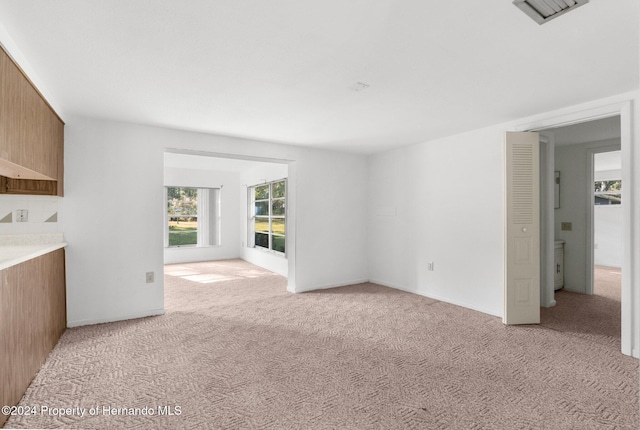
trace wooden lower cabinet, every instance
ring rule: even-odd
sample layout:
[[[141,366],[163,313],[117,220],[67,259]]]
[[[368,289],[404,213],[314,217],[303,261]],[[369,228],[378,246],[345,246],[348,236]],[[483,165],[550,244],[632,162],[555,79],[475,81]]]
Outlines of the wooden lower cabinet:
[[[17,405],[31,382],[66,328],[65,258],[64,249],[57,250],[0,271],[0,405]],[[0,427],[9,419],[0,413]]]

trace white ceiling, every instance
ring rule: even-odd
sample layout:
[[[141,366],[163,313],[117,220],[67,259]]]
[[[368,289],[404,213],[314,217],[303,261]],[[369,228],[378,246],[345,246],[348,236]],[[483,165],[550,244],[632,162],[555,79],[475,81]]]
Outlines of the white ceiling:
[[[366,153],[432,139],[637,89],[639,77],[639,2],[635,0],[595,0],[540,27],[507,0],[466,1],[380,0],[331,0],[313,1],[287,0],[1,0],[0,21],[63,112],[300,145],[306,145]],[[348,88],[359,81],[370,86],[359,93]]]

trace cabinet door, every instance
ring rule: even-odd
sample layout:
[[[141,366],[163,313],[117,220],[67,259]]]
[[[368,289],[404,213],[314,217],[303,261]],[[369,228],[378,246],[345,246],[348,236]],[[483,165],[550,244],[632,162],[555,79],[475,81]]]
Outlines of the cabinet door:
[[[0,158],[14,164],[9,170],[20,171],[22,179],[43,179],[58,180],[60,158],[58,152],[62,147],[60,141],[63,137],[62,129],[63,123],[28,79],[14,63],[4,50],[0,49]],[[6,172],[7,176],[18,177]],[[29,171],[20,170],[20,167],[28,169]]]
[[[21,128],[20,135],[21,149],[18,164],[53,179],[57,179],[57,143],[55,139],[57,118],[39,94],[25,78],[24,85],[21,85],[23,103]]]
[[[64,249],[55,251],[0,271],[0,361],[0,382],[0,405],[17,405],[32,380],[66,328],[65,260]],[[0,428],[8,416],[0,414]]]
[[[21,149],[19,144],[22,125],[21,117],[24,109],[24,104],[22,86],[24,83],[24,78],[19,72],[10,58],[1,48],[0,51],[0,157],[13,163],[19,164],[21,157]]]
[[[554,254],[554,288],[557,289],[564,287],[563,266],[563,248],[556,248]]]
[[[55,138],[57,147],[56,150],[57,157],[56,162],[57,170],[57,195],[61,197],[64,195],[64,123],[58,119],[55,126]]]

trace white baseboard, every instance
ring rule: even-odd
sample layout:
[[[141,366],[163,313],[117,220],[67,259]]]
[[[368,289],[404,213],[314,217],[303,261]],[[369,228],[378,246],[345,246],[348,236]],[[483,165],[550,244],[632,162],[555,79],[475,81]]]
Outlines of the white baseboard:
[[[67,322],[67,328],[70,328],[88,325],[106,323],[134,319],[152,316],[162,315],[165,313],[164,309],[157,309],[153,310],[145,311],[142,312],[118,316],[101,318],[70,321]]]
[[[288,289],[289,292],[296,293],[302,293],[311,291],[327,289],[341,287],[351,285],[359,284],[369,282],[369,279],[358,279],[356,280],[348,281],[344,282],[327,284],[316,286],[301,288],[297,288],[293,291]]]
[[[392,283],[384,281],[372,279],[369,282],[385,286],[396,289],[415,294],[426,297],[443,302],[466,308],[480,312],[490,315],[498,317],[502,317],[502,313],[497,313],[484,308],[479,307],[465,302],[459,301],[433,294],[423,292],[416,289]]]
[[[369,282],[415,294],[443,302],[466,308],[497,317],[502,317],[501,313],[497,313],[471,304],[432,294],[425,293],[421,291],[401,285],[381,280],[373,279],[360,279],[352,281],[315,286],[307,288],[292,290],[288,289],[289,292],[296,293],[302,293],[317,290],[327,289],[363,283]]]
[[[379,280],[370,279],[369,282],[391,288],[400,290],[411,293],[418,294],[416,291],[408,287],[407,287],[397,284],[390,282]]]

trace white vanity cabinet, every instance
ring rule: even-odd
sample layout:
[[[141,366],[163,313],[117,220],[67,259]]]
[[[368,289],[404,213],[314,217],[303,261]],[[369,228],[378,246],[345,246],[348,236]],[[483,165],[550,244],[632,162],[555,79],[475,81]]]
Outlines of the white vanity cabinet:
[[[554,289],[556,290],[560,289],[564,287],[564,245],[565,241],[560,240],[555,241],[554,258]]]

